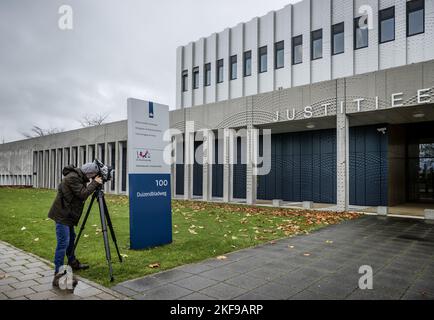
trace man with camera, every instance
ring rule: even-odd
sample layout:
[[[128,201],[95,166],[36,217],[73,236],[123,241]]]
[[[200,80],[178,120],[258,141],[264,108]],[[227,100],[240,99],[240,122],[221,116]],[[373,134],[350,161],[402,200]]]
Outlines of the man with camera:
[[[54,258],[55,268],[55,276],[53,282],[53,287],[59,287],[59,280],[65,274],[59,272],[60,268],[64,265],[64,260],[65,254],[68,259],[68,264],[74,271],[88,269],[89,265],[81,264],[74,254],[74,249],[75,235],[74,226],[77,226],[81,217],[86,199],[103,183],[102,177],[98,176],[99,168],[96,162],[88,163],[79,168],[71,165],[64,168],[62,173],[64,177],[58,188],[58,192],[53,204],[49,212],[48,217],[56,222],[56,231],[57,245]],[[77,280],[74,279],[73,287],[77,286]]]

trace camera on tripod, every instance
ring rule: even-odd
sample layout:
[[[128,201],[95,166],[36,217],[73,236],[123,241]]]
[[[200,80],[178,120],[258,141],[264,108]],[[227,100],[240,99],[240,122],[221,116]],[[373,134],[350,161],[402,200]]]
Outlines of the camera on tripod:
[[[81,226],[80,231],[76,239],[74,246],[74,252],[75,252],[91,211],[93,205],[95,201],[97,202],[99,209],[101,224],[107,263],[109,267],[109,273],[111,281],[114,282],[112,264],[108,233],[110,233],[112,239],[120,262],[122,262],[122,257],[119,250],[115,233],[104,196],[103,188],[100,186],[95,190]],[[97,159],[95,159],[93,163],[88,166],[88,172],[100,177],[104,183],[113,179],[114,171],[112,168],[107,166]]]
[[[94,162],[97,166],[98,167],[98,171],[97,176],[99,176],[102,178],[103,182],[104,183],[105,183],[112,180],[114,175],[114,169],[104,164],[100,161],[97,159],[95,159]]]

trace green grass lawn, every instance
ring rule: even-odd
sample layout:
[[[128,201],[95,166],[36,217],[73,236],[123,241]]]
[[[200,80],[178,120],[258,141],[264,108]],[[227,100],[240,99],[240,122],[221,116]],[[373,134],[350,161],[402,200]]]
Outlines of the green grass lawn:
[[[123,281],[140,277],[190,263],[202,261],[208,258],[215,257],[234,251],[277,239],[303,233],[308,233],[325,225],[338,223],[343,220],[357,218],[355,214],[344,214],[303,211],[211,203],[195,202],[173,201],[173,243],[166,246],[140,251],[129,250],[129,221],[128,198],[124,196],[115,196],[107,195],[106,197],[121,252],[124,256],[124,263],[120,264],[113,246],[112,251],[115,283],[109,283],[108,270],[106,262],[97,206],[94,207],[77,251],[77,256],[82,262],[89,263],[92,267],[87,271],[81,272],[80,275],[103,285],[110,286]],[[50,190],[0,188],[0,239],[22,249],[52,261],[56,243],[54,222],[46,217],[56,193]],[[159,268],[150,268],[154,264],[158,264]]]

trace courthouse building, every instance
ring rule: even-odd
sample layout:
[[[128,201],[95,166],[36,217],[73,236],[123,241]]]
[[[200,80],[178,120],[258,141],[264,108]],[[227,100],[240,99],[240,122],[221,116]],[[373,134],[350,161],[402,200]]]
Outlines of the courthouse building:
[[[178,163],[172,166],[172,192],[174,197],[254,204],[272,204],[282,206],[311,206],[333,210],[344,210],[352,207],[374,212],[385,213],[398,207],[406,214],[416,208],[425,209],[433,206],[434,197],[434,0],[304,0],[190,43],[177,49],[176,92],[176,108],[170,112],[171,127],[185,133],[175,151]],[[0,185],[31,185],[38,188],[55,188],[60,180],[62,166],[71,163],[79,165],[96,157],[116,168],[116,178],[106,187],[108,192],[127,193],[127,122],[122,121],[110,124],[0,145]],[[219,141],[217,131],[226,128],[271,129],[271,171],[265,176],[256,176],[250,163],[232,163],[196,159],[192,166],[182,161],[191,158],[197,148],[214,146],[216,160],[235,155],[238,161],[251,150],[252,136],[242,137],[228,135]],[[189,132],[186,127],[194,121],[194,132],[206,128],[216,132],[215,141],[203,139],[202,135]]]

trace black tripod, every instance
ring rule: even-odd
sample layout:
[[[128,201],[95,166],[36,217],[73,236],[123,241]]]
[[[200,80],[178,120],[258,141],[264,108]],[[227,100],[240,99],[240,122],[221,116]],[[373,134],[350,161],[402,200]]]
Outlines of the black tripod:
[[[115,234],[104,196],[104,193],[101,186],[94,193],[85,216],[81,227],[74,246],[74,252],[77,247],[78,243],[83,232],[90,213],[95,199],[98,199],[99,210],[100,214],[101,224],[105,249],[106,257],[109,268],[110,278],[112,283],[114,281],[113,274],[109,241],[107,231],[107,226],[109,228],[112,240],[114,243],[120,262],[122,263],[122,257],[119,250]]]

